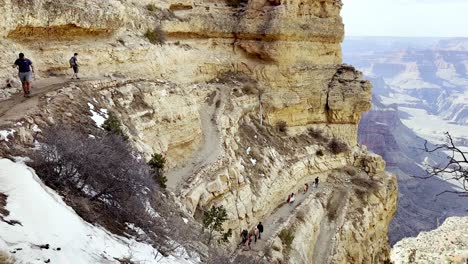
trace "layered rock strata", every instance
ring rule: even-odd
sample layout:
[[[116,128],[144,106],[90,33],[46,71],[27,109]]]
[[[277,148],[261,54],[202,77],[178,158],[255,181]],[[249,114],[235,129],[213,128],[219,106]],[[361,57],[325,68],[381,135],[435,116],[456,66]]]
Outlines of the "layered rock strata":
[[[161,153],[167,157],[171,188],[177,194],[184,207],[197,218],[211,205],[222,205],[227,209],[229,218],[226,227],[234,230],[233,244],[242,228],[249,228],[268,216],[284,202],[285,197],[316,177],[325,183],[333,170],[353,165],[377,179],[379,186],[369,199],[370,206],[357,203],[353,193],[337,208],[339,229],[319,239],[323,245],[331,245],[323,259],[335,263],[385,260],[389,254],[386,227],[393,215],[396,202],[393,177],[383,173],[384,162],[357,146],[357,126],[362,112],[370,108],[371,87],[353,67],[342,64],[340,43],[344,33],[340,13],[341,2],[336,0],[282,1],[162,1],[155,4],[149,1],[134,3],[127,1],[56,1],[36,0],[21,4],[8,0],[0,0],[0,11],[7,16],[0,24],[1,54],[13,61],[18,50],[24,51],[35,63],[41,77],[66,74],[68,58],[74,51],[79,53],[82,73],[100,80],[66,84],[63,88],[43,94],[35,111],[30,112],[27,117],[11,120],[11,128],[18,130],[14,140],[2,143],[5,148],[12,148],[15,142],[23,144],[32,143],[36,131],[35,126],[43,127],[60,122],[90,126],[95,125],[90,117],[99,109],[111,110],[124,123],[124,130],[134,145],[147,157],[154,153]],[[316,234],[298,237],[296,243],[304,242],[304,254],[282,254],[293,263],[310,263]],[[334,137],[348,144],[352,150],[339,153],[330,150],[326,143]],[[10,68],[0,68],[0,78],[10,78],[14,73]],[[363,256],[371,242],[378,243],[368,256]],[[321,137],[309,132],[311,128],[323,130]],[[318,216],[311,225],[321,225],[323,217]],[[114,79],[119,77],[122,81],[102,81],[103,77]],[[355,214],[362,211],[365,217],[358,220]],[[287,129],[278,129],[283,122]]]

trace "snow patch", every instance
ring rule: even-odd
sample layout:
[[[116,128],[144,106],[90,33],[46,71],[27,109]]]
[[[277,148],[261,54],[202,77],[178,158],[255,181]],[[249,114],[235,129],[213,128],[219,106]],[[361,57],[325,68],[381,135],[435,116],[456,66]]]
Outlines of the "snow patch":
[[[246,150],[247,155],[249,155],[251,151],[251,147],[248,147]]]
[[[74,210],[65,204],[62,199],[56,192],[44,185],[32,169],[23,164],[13,162],[7,159],[0,159],[0,192],[8,195],[6,209],[11,213],[5,220],[17,220],[22,224],[12,225],[0,221],[0,249],[10,252],[15,252],[14,256],[20,263],[43,263],[48,260],[52,263],[86,264],[91,263],[118,263],[115,258],[131,257],[135,263],[190,264],[196,263],[197,260],[190,261],[172,256],[161,259],[154,259],[157,251],[149,245],[127,238],[113,235],[101,227],[94,226],[86,222],[77,215]],[[49,245],[48,249],[41,249],[41,245]]]
[[[12,129],[8,129],[10,130],[0,130],[0,141],[4,141],[8,142],[9,141],[8,137],[11,136],[13,136],[16,131]]]
[[[98,127],[101,127],[108,118],[108,110],[103,108],[102,108],[97,111],[95,111],[95,106],[92,104],[88,102],[88,106],[90,111],[92,114],[91,118],[95,123]]]
[[[257,160],[252,158],[253,159],[250,159],[251,162],[253,166],[255,166],[257,162]]]

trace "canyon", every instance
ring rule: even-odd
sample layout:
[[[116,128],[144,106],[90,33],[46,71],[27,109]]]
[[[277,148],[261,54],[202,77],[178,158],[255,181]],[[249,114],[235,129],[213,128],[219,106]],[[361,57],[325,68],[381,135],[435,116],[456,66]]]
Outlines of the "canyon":
[[[447,155],[443,153],[428,153],[423,150],[426,140],[430,145],[446,143],[445,132],[449,132],[453,137],[455,144],[465,152],[467,148],[466,140],[468,136],[466,127],[467,87],[468,81],[466,67],[468,60],[467,39],[461,38],[348,38],[344,44],[345,61],[357,65],[373,83],[373,109],[364,115],[359,128],[359,142],[366,145],[374,152],[383,156],[387,163],[387,170],[397,175],[399,188],[399,203],[397,213],[390,225],[389,237],[391,244],[395,244],[391,259],[397,263],[408,263],[411,257],[415,263],[441,263],[449,261],[453,253],[439,252],[439,256],[424,257],[424,250],[419,250],[430,246],[430,241],[419,237],[451,236],[446,226],[451,226],[463,235],[467,232],[461,228],[455,227],[453,223],[466,221],[467,213],[465,198],[450,193],[439,195],[445,191],[460,191],[463,182],[451,181],[443,177],[436,177],[425,180],[416,178],[426,176],[426,164],[444,164]],[[466,257],[466,245],[455,255],[453,263],[462,263]],[[448,243],[439,245],[449,251]],[[405,251],[413,254],[400,254]],[[440,226],[436,231],[430,231]]]
[[[340,16],[342,4],[339,0],[280,1],[262,0],[236,1],[187,0],[139,1],[56,1],[42,0],[24,1],[0,0],[0,13],[6,16],[0,22],[0,58],[14,62],[19,51],[35,62],[36,72],[32,98],[21,99],[14,71],[7,62],[0,67],[0,151],[1,158],[11,158],[41,142],[41,131],[56,124],[76,126],[87,129],[100,129],[99,118],[106,119],[110,112],[120,120],[124,134],[144,160],[149,160],[154,153],[162,154],[167,160],[165,174],[168,178],[167,196],[173,196],[183,218],[195,225],[202,222],[203,213],[213,206],[223,206],[228,211],[224,229],[232,229],[233,234],[225,248],[234,254],[254,256],[272,263],[384,263],[390,261],[390,246],[403,238],[437,227],[446,217],[467,214],[463,203],[442,199],[432,202],[422,198],[427,193],[432,195],[451,186],[435,179],[421,183],[410,176],[421,172],[419,165],[427,157],[411,147],[427,139],[436,144],[442,139],[426,129],[413,126],[421,109],[445,121],[460,145],[466,146],[466,75],[465,42],[424,41],[438,46],[431,52],[416,50],[394,51],[385,46],[367,57],[358,51],[349,52],[348,39],[344,43],[345,60],[363,71],[364,75],[352,66],[343,63],[344,24]],[[267,236],[249,252],[235,250],[243,229],[251,230],[260,221],[269,224]],[[70,82],[68,60],[74,52],[78,53],[83,79]],[[30,261],[28,251],[46,259],[46,253],[31,248],[13,254],[20,261]],[[207,255],[203,250],[188,249],[193,263],[201,262]],[[11,252],[17,245],[0,235],[1,249]],[[320,180],[319,187],[303,195],[302,190],[306,183],[311,185],[316,177]],[[336,151],[328,144],[333,141],[347,144],[347,150]],[[284,202],[290,193],[297,193],[297,203],[291,207]],[[89,254],[99,264],[101,248]],[[290,243],[284,242],[284,231],[292,236]],[[14,212],[7,197],[5,208]],[[2,223],[1,229],[17,228]],[[8,197],[10,189],[0,188]],[[166,262],[181,263],[169,257]],[[358,42],[362,49],[370,48]]]

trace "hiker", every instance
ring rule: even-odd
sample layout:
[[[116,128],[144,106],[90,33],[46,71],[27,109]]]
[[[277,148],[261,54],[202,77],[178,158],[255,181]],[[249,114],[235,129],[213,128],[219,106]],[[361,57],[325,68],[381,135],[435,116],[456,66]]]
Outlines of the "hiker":
[[[294,193],[292,193],[290,197],[289,204],[292,205],[294,203],[295,199]]]
[[[259,221],[259,225],[258,223],[257,227],[259,231],[258,239],[261,239],[261,235],[263,232],[264,228],[261,221],[260,223]]]
[[[287,202],[288,203],[289,203],[291,199],[291,195],[288,195]]]
[[[78,60],[77,55],[78,57],[78,53],[74,53],[74,56],[70,58],[69,62],[70,64],[70,68],[73,68],[73,74],[72,79],[76,78],[77,79],[81,79],[78,76],[79,69]]]
[[[309,187],[308,183],[305,183],[304,186],[304,193],[306,193],[308,191]]]
[[[317,176],[315,179],[315,188],[318,188],[319,180],[319,179]]]
[[[24,91],[24,97],[29,97],[31,92],[31,88],[32,74],[34,74],[34,69],[32,61],[26,58],[25,57],[23,53],[19,53],[19,58],[15,61],[13,66],[14,68],[18,68],[19,71],[18,76],[19,78],[22,83],[23,93]]]
[[[258,227],[255,227],[254,230],[255,239],[255,243],[256,243],[259,236],[259,231]]]
[[[241,233],[242,241],[240,244],[241,245],[245,244],[246,240],[247,242],[248,236],[248,232],[245,228]]]
[[[248,238],[248,247],[250,251],[251,249],[251,244],[255,235],[254,234],[253,232],[250,232]]]

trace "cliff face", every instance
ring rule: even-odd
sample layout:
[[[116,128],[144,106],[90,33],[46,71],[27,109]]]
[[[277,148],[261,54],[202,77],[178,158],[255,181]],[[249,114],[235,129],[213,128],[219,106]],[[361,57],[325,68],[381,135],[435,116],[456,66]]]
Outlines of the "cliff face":
[[[0,11],[8,15],[0,24],[0,34],[7,45],[1,45],[0,51],[13,61],[18,50],[24,51],[35,63],[42,77],[65,74],[70,53],[78,52],[84,75],[99,79],[65,85],[56,91],[44,90],[35,110],[30,112],[20,127],[10,126],[19,131],[17,142],[31,143],[34,124],[44,126],[59,122],[92,125],[90,104],[113,111],[123,123],[125,131],[134,145],[147,156],[162,152],[168,160],[168,185],[178,196],[185,208],[197,218],[212,205],[224,205],[230,215],[226,227],[233,228],[235,241],[239,232],[269,218],[284,202],[286,197],[317,177],[323,182],[323,194],[307,198],[305,202],[324,214],[310,217],[305,227],[297,224],[294,241],[304,253],[293,251],[275,253],[278,259],[292,263],[322,263],[377,262],[388,258],[387,226],[394,213],[396,202],[396,188],[393,176],[384,173],[384,162],[357,146],[357,126],[362,112],[370,108],[370,83],[361,79],[361,74],[348,65],[342,65],[340,42],[344,36],[342,20],[339,15],[341,4],[338,0],[281,1],[162,1],[153,6],[146,6],[151,2],[103,1],[30,1],[22,4],[7,0],[0,0]],[[370,191],[335,191],[353,180],[347,176],[331,176],[331,172],[347,166],[356,167],[374,188]],[[350,151],[337,154],[327,148],[327,143],[334,136],[352,147]],[[154,28],[161,45],[151,45],[143,34]],[[0,78],[13,76],[12,69],[0,68]],[[275,125],[284,120],[289,131],[283,133]],[[117,81],[102,80],[102,76],[121,79]],[[308,129],[321,129],[321,137]],[[325,217],[331,209],[337,217]],[[369,243],[379,244],[369,251]],[[1,121],[17,121],[19,117]],[[343,193],[347,199],[337,199]],[[270,237],[274,242],[277,234]],[[316,253],[317,240],[320,244]]]
[[[442,225],[436,229],[428,232],[423,232],[414,238],[405,238],[397,243],[392,250],[391,257],[392,262],[396,264],[405,263],[426,263],[430,264],[435,263],[447,263],[464,264],[468,259],[468,250],[467,246],[468,242],[468,236],[465,231],[468,227],[468,217],[451,217],[446,219]]]

